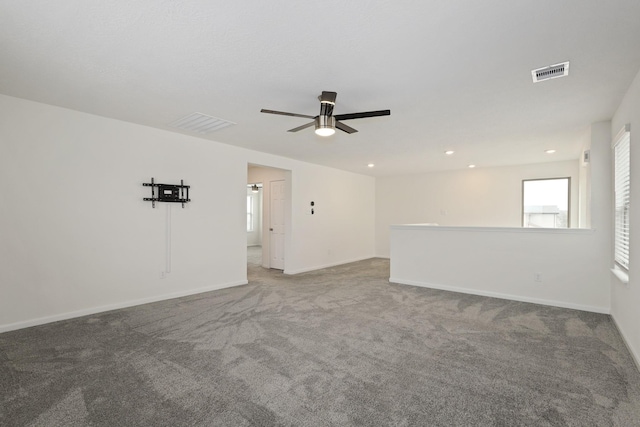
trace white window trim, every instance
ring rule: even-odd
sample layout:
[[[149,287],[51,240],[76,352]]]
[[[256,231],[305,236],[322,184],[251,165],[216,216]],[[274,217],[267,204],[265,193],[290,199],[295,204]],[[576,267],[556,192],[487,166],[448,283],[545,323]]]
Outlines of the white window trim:
[[[611,267],[611,272],[615,275],[620,282],[624,284],[628,284],[629,282],[629,277],[628,272],[624,271],[617,265],[615,265],[612,269]]]

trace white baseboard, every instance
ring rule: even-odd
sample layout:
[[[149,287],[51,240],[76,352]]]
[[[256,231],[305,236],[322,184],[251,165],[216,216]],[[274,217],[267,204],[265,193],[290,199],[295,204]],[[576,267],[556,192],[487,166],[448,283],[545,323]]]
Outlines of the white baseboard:
[[[374,258],[377,258],[374,256],[368,256],[364,257],[361,257],[349,260],[345,260],[327,264],[311,267],[299,269],[291,270],[284,270],[284,274],[293,275],[306,272],[314,271],[326,268],[342,265]]]
[[[523,302],[573,309],[604,314],[610,314],[610,308],[606,307],[600,307],[569,303],[560,301],[542,299],[516,295],[487,291],[444,285],[421,282],[391,277],[388,282],[395,283],[430,288],[435,289],[476,295]]]
[[[630,344],[629,340],[623,329],[621,328],[614,315],[612,313],[611,317],[615,326],[623,339],[623,341],[628,349],[637,368],[640,372],[640,356],[634,349]]]
[[[248,284],[248,280],[219,284],[187,291],[178,292],[145,298],[107,305],[58,314],[4,325],[0,325],[0,333],[41,325],[45,324],[104,312],[129,307],[187,296],[226,288],[236,286]]]

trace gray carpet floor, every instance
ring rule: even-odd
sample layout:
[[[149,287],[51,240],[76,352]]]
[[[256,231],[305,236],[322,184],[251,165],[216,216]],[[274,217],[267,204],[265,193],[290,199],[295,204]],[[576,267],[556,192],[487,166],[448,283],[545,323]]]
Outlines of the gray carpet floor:
[[[384,425],[449,426],[640,426],[640,375],[609,316],[388,283],[389,260],[373,259],[290,277],[249,263],[249,285],[171,300],[0,334],[0,426],[260,426],[283,425],[306,426]]]
[[[262,263],[262,246],[249,246],[247,249],[247,262],[249,267],[256,266],[260,266]]]

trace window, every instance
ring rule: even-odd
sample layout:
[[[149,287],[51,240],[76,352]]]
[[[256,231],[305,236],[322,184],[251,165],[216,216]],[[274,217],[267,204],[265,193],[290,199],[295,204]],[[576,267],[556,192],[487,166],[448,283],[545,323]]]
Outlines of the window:
[[[522,222],[522,227],[539,228],[568,228],[570,224],[569,208],[570,204],[570,177],[565,178],[555,178],[545,179],[523,180],[523,199]]]
[[[253,200],[253,196],[248,194],[247,199],[247,232],[250,232],[254,230],[253,219],[254,213],[253,204],[254,206]]]
[[[616,266],[628,272],[629,266],[629,219],[630,195],[630,126],[626,125],[621,131],[615,139],[613,148],[614,152],[614,189],[615,209],[614,242],[614,261]]]

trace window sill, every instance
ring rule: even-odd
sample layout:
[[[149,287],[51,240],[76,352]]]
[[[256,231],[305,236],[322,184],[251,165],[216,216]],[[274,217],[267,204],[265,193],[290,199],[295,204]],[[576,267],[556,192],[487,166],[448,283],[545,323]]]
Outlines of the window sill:
[[[615,267],[611,269],[611,271],[618,279],[621,283],[628,284],[629,282],[629,277],[628,273],[616,267]]]

